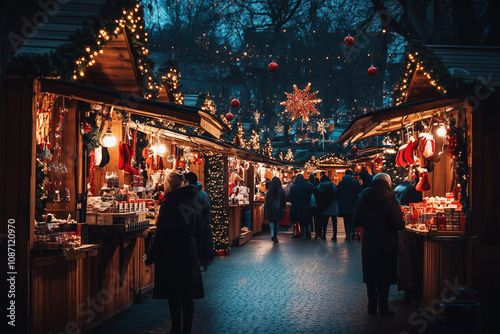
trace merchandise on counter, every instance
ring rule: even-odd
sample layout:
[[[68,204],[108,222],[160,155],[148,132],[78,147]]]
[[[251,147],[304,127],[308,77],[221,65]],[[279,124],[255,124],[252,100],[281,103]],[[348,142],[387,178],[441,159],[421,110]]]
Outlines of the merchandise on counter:
[[[403,215],[407,229],[411,229],[423,232],[430,232],[434,234],[454,234],[456,233],[465,234],[465,214],[461,211],[462,207],[458,201],[454,200],[453,193],[447,193],[446,197],[426,197],[422,203],[412,203],[408,206],[402,206]]]

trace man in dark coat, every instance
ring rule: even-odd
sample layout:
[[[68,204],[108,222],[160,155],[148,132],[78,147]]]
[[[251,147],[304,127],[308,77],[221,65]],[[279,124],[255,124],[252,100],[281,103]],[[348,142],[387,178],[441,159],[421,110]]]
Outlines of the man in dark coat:
[[[338,211],[336,213],[334,209],[338,209],[338,205],[336,205],[336,198],[337,188],[329,179],[326,175],[323,175],[320,180],[320,183],[314,189],[313,193],[316,200],[318,216],[319,216],[319,228],[317,229],[317,233],[321,239],[326,239],[326,233],[328,222],[329,217],[332,216],[333,232],[334,237],[331,238],[336,240],[337,229],[336,228],[336,218]]]
[[[290,214],[290,221],[295,223],[297,222],[300,224],[302,241],[303,240],[310,237],[310,229],[311,215],[310,202],[314,187],[312,184],[305,180],[302,174],[298,174],[294,184],[290,189],[287,199],[291,203]]]
[[[181,333],[181,311],[182,313],[182,331],[190,334],[194,310],[193,299],[204,298],[204,292],[199,260],[200,249],[202,234],[202,219],[200,211],[197,207],[197,199],[198,191],[197,187],[191,186],[183,187],[184,176],[179,171],[172,171],[167,175],[165,186],[166,193],[163,199],[156,226],[156,230],[151,240],[149,249],[145,257],[145,263],[149,265],[155,262],[155,283],[153,298],[162,299],[168,299],[172,323],[172,333]]]
[[[377,306],[379,315],[384,316],[394,315],[393,311],[389,310],[387,298],[389,293],[390,284],[397,284],[398,231],[405,227],[401,209],[395,197],[395,193],[391,188],[391,180],[389,174],[380,173],[375,175],[369,187],[364,190],[359,196],[356,206],[353,219],[356,226],[363,227],[362,254],[363,282],[367,284],[368,304],[368,314],[377,315]]]
[[[203,186],[201,182],[199,182],[196,174],[192,172],[188,172],[185,176],[188,185],[196,187],[199,191],[198,190],[197,201],[199,210],[201,210],[202,218],[202,239],[200,259],[200,263],[206,271],[208,266],[213,259],[215,255],[213,243],[213,232],[211,226],[211,202],[209,197],[207,193],[202,190]]]
[[[337,189],[338,211],[338,215],[344,219],[344,224],[346,235],[345,241],[351,240],[351,236],[355,236],[355,228],[352,221],[353,214],[357,199],[357,197],[362,190],[361,186],[358,181],[353,178],[353,173],[351,169],[347,169],[344,176],[338,185]]]

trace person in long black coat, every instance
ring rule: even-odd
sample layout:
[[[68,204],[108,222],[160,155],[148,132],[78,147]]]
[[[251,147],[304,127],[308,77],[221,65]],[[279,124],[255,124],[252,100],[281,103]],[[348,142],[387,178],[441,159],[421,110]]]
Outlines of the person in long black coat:
[[[178,171],[172,171],[167,176],[165,182],[165,193],[157,221],[157,227],[150,243],[150,247],[145,257],[146,265],[155,264],[155,283],[153,298],[160,299],[168,299],[170,313],[172,321],[172,333],[186,333],[190,333],[191,329],[194,311],[193,299],[204,298],[204,291],[199,261],[200,248],[202,235],[202,221],[201,212],[197,207],[197,200],[198,188],[193,186],[183,187],[184,175]],[[183,321],[181,329],[181,312]]]
[[[342,179],[339,183],[337,187],[338,212],[338,216],[343,217],[346,236],[345,240],[348,241],[355,237],[356,232],[354,226],[353,219],[352,221],[355,206],[358,196],[361,192],[362,188],[358,181],[353,178],[353,173],[351,169],[347,169]]]
[[[391,177],[383,172],[375,175],[369,186],[359,195],[356,205],[353,219],[356,226],[363,227],[362,254],[363,282],[367,284],[368,304],[368,314],[377,315],[377,306],[379,315],[385,316],[394,315],[393,311],[389,310],[388,303],[388,297],[390,284],[397,284],[398,232],[405,226],[401,209],[394,192],[391,188]]]
[[[277,177],[273,177],[271,181],[267,192],[265,197],[264,212],[264,219],[268,219],[270,223],[271,235],[272,239],[275,243],[279,243],[278,236],[278,229],[279,221],[284,218],[286,207],[286,194],[282,187],[281,180]]]
[[[302,240],[309,238],[311,233],[310,229],[311,215],[310,202],[314,187],[312,184],[305,180],[302,174],[298,174],[294,184],[290,189],[287,199],[291,203],[290,214],[290,221],[295,223],[297,222],[300,224]]]

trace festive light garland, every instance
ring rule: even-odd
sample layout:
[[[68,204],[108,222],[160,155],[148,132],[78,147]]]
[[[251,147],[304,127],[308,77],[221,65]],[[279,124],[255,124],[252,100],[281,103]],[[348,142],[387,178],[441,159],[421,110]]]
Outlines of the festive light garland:
[[[182,85],[180,83],[181,72],[178,63],[173,59],[168,61],[161,67],[160,71],[167,73],[162,75],[162,79],[167,89],[168,96],[170,101],[175,104],[183,105],[184,101],[184,97],[181,89]]]
[[[204,167],[205,183],[205,190],[210,198],[211,200],[211,205],[212,223],[214,246],[215,251],[230,249],[229,232],[229,220],[227,216],[225,204],[224,173],[222,155],[211,151],[204,151],[205,161]]]

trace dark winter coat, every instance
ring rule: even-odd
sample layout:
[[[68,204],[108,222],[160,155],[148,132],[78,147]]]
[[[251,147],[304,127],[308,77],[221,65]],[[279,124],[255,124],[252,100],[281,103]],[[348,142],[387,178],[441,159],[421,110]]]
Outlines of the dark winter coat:
[[[291,202],[290,213],[290,221],[294,223],[298,222],[303,223],[311,223],[311,210],[310,206],[311,200],[311,196],[313,192],[314,186],[306,180],[300,182],[293,185],[290,190],[287,200]]]
[[[332,182],[328,181],[324,181],[314,188],[314,196],[316,200],[318,214],[323,215],[338,215],[338,205],[336,197],[337,195],[337,188]]]
[[[362,190],[361,186],[358,181],[354,179],[351,175],[345,175],[339,183],[337,187],[338,213],[339,216],[342,217],[346,215],[353,214],[358,195],[360,194]]]
[[[394,190],[396,194],[396,198],[401,205],[409,205],[409,203],[413,203],[422,202],[423,200],[422,196],[422,192],[417,191],[415,188],[416,181],[402,181]]]
[[[202,241],[200,259],[201,263],[206,264],[213,260],[215,255],[213,239],[213,233],[211,225],[211,202],[209,197],[207,193],[202,190],[202,184],[199,182],[197,182],[197,188],[199,189],[198,198],[198,202],[201,208],[202,214]]]
[[[271,222],[277,222],[283,218],[285,214],[286,206],[286,192],[281,188],[277,191],[277,195],[272,198],[270,192],[268,191],[265,196],[264,213],[264,219],[268,219]]]
[[[155,283],[153,298],[164,299],[172,298],[189,299],[204,298],[204,292],[201,273],[199,265],[199,257],[202,234],[202,217],[197,202],[198,189],[194,185],[176,189],[166,194],[162,202],[157,222],[157,227],[150,244],[149,250],[147,254],[146,264],[155,263]]]
[[[353,219],[354,223],[357,227],[363,227],[362,248],[362,257],[363,283],[378,283],[393,284],[397,283],[398,232],[405,227],[402,212],[396,199],[394,192],[387,183],[381,180],[375,180],[360,194],[357,202]]]

